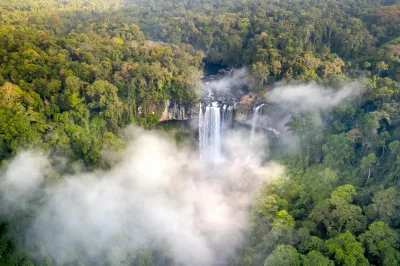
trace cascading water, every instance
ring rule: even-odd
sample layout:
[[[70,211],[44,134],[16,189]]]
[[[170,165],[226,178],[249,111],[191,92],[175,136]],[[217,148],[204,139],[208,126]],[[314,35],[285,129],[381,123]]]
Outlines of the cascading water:
[[[221,111],[221,135],[224,140],[226,136],[228,131],[232,126],[233,120],[233,106],[230,106],[226,104],[223,104]]]
[[[232,127],[233,121],[233,106],[226,104],[221,105],[215,101],[207,104],[204,109],[203,104],[200,104],[199,124],[199,137],[200,155],[202,159],[209,161],[217,161],[222,159],[222,153],[225,152],[225,140],[228,130]]]
[[[205,141],[204,124],[204,117],[203,112],[202,103],[200,103],[199,120],[199,143],[200,157],[202,158],[204,157],[204,153],[205,147],[204,148]]]
[[[224,137],[225,133],[225,128],[226,124],[225,122],[226,118],[226,114],[227,106],[226,104],[222,104],[221,113],[221,136]]]
[[[221,157],[221,116],[219,104],[218,102],[213,102],[207,105],[204,116],[202,107],[200,107],[199,125],[200,145],[200,155],[202,159],[209,160],[219,160]]]
[[[224,104],[221,109],[221,140],[222,138],[221,143],[222,146],[221,147],[222,153],[227,153],[226,144],[227,135],[229,130],[232,126],[233,122],[233,106],[230,106],[226,104]]]
[[[264,104],[258,105],[260,106],[255,107],[252,121],[251,134],[250,136],[249,149],[251,151],[256,129],[260,114],[259,112],[262,106],[264,106]]]

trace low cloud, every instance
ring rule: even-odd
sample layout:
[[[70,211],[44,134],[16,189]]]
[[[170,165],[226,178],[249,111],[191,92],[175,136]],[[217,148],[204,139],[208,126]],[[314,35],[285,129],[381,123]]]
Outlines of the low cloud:
[[[161,250],[178,265],[224,265],[225,260],[234,254],[235,248],[242,243],[248,220],[248,212],[251,201],[260,184],[272,176],[282,174],[282,167],[273,163],[263,164],[260,158],[245,161],[241,158],[233,156],[217,164],[206,164],[199,160],[197,152],[184,147],[179,149],[170,138],[160,133],[130,128],[127,135],[131,135],[128,148],[118,156],[119,160],[110,169],[92,172],[83,172],[72,175],[62,175],[60,181],[54,184],[45,183],[47,173],[54,170],[48,157],[32,152],[21,153],[11,162],[0,177],[1,187],[13,188],[9,193],[4,190],[2,196],[7,198],[7,206],[18,206],[21,200],[28,204],[35,204],[37,212],[34,219],[26,230],[26,247],[38,250],[37,255],[50,255],[57,263],[73,263],[79,260],[95,265],[104,265],[111,262],[115,265],[126,265],[126,260],[135,256],[138,251],[144,249]],[[229,147],[247,154],[248,144],[238,141],[239,135],[232,134]],[[28,202],[32,195],[41,195],[38,203]]]
[[[263,109],[263,114],[260,119],[260,123],[265,127],[271,127],[275,129],[279,132],[282,139],[289,149],[294,150],[298,150],[299,146],[299,141],[298,137],[287,131],[285,124],[288,122],[292,115],[296,115],[302,113],[307,113],[312,120],[314,126],[313,130],[318,130],[323,124],[321,117],[321,111],[329,111],[337,106],[350,103],[356,99],[361,93],[361,86],[358,82],[351,83],[339,89],[327,88],[313,82],[306,84],[279,84],[266,94],[266,100],[267,104]]]
[[[21,153],[9,162],[7,170],[1,176],[0,191],[2,203],[0,206],[3,213],[7,213],[16,209],[21,210],[25,209],[30,201],[35,197],[40,188],[43,184],[50,165],[48,158],[41,153],[33,152],[30,151]]]
[[[267,94],[267,102],[275,103],[285,107],[294,113],[299,112],[331,109],[341,104],[347,100],[351,100],[360,94],[360,85],[357,83],[352,83],[340,89],[336,90],[320,86],[315,83],[309,83],[307,84],[278,86]]]
[[[226,93],[233,92],[238,89],[251,85],[253,81],[252,80],[251,76],[250,76],[245,68],[240,68],[242,69],[232,69],[229,74],[224,76],[221,78],[207,82],[206,81],[205,87],[206,85],[206,89],[210,89],[220,93]],[[208,90],[204,90],[202,91],[206,91]]]

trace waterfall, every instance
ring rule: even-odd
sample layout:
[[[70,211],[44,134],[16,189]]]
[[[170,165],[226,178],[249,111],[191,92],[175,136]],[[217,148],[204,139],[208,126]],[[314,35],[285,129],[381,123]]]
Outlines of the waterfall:
[[[254,112],[252,122],[251,133],[250,137],[249,150],[251,151],[256,129],[259,118],[259,112],[260,108],[265,104],[262,104],[260,105],[254,109]]]
[[[226,114],[227,106],[226,104],[222,104],[221,113],[221,135],[224,135],[225,128],[226,124],[225,125]]]
[[[232,126],[233,120],[233,106],[230,106],[224,103],[221,109],[221,134],[222,138],[225,138],[228,131]]]
[[[200,153],[201,158],[208,160],[217,160],[221,158],[221,111],[218,102],[211,102],[207,107],[203,116],[203,111],[202,106],[200,106],[199,125]]]
[[[230,106],[224,103],[221,109],[221,149],[222,153],[226,153],[227,151],[226,146],[226,142],[227,134],[229,130],[232,126],[233,122],[233,106]]]
[[[204,156],[205,146],[205,141],[204,124],[204,118],[202,104],[200,101],[199,123],[199,144],[200,156],[201,158]]]
[[[217,102],[211,102],[204,108],[202,103],[200,104],[199,123],[199,137],[200,155],[202,159],[215,161],[222,158],[222,154],[226,152],[225,141],[227,133],[232,126],[233,122],[233,106],[226,104],[221,105]]]

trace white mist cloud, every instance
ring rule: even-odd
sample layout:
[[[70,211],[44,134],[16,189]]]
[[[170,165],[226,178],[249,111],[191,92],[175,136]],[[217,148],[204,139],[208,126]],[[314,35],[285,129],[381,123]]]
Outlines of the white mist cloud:
[[[242,69],[233,69],[229,75],[226,75],[219,79],[206,83],[206,87],[209,89],[215,90],[218,92],[231,92],[233,87],[238,88],[252,84],[252,80],[250,76],[245,68],[240,68]]]
[[[267,94],[267,99],[269,102],[276,103],[285,107],[293,112],[321,110],[326,110],[337,106],[347,100],[351,100],[360,93],[360,88],[358,83],[352,83],[338,90],[336,90],[319,86],[315,83],[307,83],[309,84],[293,85],[279,86],[275,88]]]
[[[38,247],[39,253],[50,255],[59,263],[66,263],[81,259],[91,265],[102,265],[112,261],[112,265],[126,265],[126,259],[133,256],[139,249],[146,248],[164,250],[179,265],[218,265],[234,253],[235,248],[243,241],[243,234],[246,229],[250,202],[259,184],[273,175],[282,174],[282,168],[276,164],[261,165],[261,159],[254,158],[245,162],[241,156],[233,157],[215,165],[206,165],[198,159],[198,153],[185,148],[178,149],[172,140],[159,133],[130,128],[127,135],[134,135],[127,149],[119,157],[119,162],[107,170],[63,176],[59,183],[42,187],[44,195],[38,208],[37,217],[27,230],[26,237],[27,247]],[[30,152],[20,155],[10,164],[1,180],[3,184],[16,184],[14,190],[15,195],[20,195],[31,188],[40,188],[50,164],[46,157]],[[231,154],[241,154],[248,148],[248,144],[238,140],[238,135],[234,135],[229,146],[235,149]],[[20,197],[13,197],[9,201],[18,204]]]
[[[267,113],[261,117],[261,123],[266,123],[273,128],[279,131],[282,139],[290,149],[295,150],[299,149],[299,138],[295,136],[290,132],[287,132],[285,125],[289,120],[293,114],[298,114],[302,112],[308,113],[311,117],[313,123],[316,131],[322,124],[320,111],[328,111],[342,104],[349,103],[360,95],[360,84],[356,82],[347,85],[339,89],[326,88],[313,82],[306,84],[279,84],[269,92],[266,96],[267,105],[269,105]]]
[[[50,165],[47,157],[40,153],[25,151],[16,156],[9,164],[8,170],[4,174],[0,176],[0,191],[2,199],[2,203],[1,205],[2,209],[7,208],[13,208],[24,209],[29,201],[34,197],[36,192],[37,192],[44,181],[44,176],[48,173],[48,169]]]

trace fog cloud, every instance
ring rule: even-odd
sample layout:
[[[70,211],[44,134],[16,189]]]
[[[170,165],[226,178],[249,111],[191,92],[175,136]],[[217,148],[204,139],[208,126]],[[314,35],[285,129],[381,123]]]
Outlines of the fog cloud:
[[[269,102],[276,103],[289,109],[293,112],[324,110],[330,109],[337,106],[347,100],[353,99],[360,93],[359,84],[355,83],[352,83],[338,90],[336,90],[319,86],[315,83],[310,83],[306,84],[278,86],[266,95]]]
[[[8,168],[1,176],[0,192],[2,197],[2,201],[1,208],[4,213],[12,210],[3,210],[6,209],[25,209],[29,201],[31,201],[38,191],[40,187],[44,182],[44,178],[48,172],[50,164],[47,157],[41,153],[31,152],[23,152],[10,161]]]
[[[211,82],[206,83],[206,88],[209,89],[213,90],[217,92],[225,92],[223,93],[232,92],[236,90],[234,89],[239,89],[245,86],[248,86],[252,84],[252,79],[245,68],[240,68],[242,69],[232,69],[229,74],[230,75],[226,75],[221,78],[214,80]]]
[[[360,94],[361,85],[358,83],[351,83],[339,89],[327,88],[313,82],[305,84],[279,84],[266,94],[266,100],[267,104],[259,123],[264,123],[265,127],[269,126],[279,131],[283,142],[291,149],[296,151],[299,147],[299,141],[298,137],[287,131],[285,124],[288,122],[292,115],[296,115],[302,113],[307,113],[313,121],[314,130],[319,130],[323,124],[321,117],[321,111],[328,111],[340,105],[349,103],[357,98]]]
[[[50,162],[47,156],[31,152],[23,152],[11,162],[0,178],[1,186],[11,188],[10,193],[3,191],[8,203],[16,205],[25,200],[27,205],[31,194],[38,194],[38,189],[43,195],[37,206],[38,214],[27,230],[25,239],[27,247],[38,249],[39,254],[47,254],[60,263],[68,263],[80,259],[92,265],[102,265],[110,262],[114,265],[126,265],[126,259],[134,257],[137,251],[146,248],[162,250],[179,265],[221,265],[224,260],[233,254],[235,249],[243,240],[243,234],[247,225],[249,206],[254,193],[262,181],[282,173],[282,168],[272,163],[263,166],[262,160],[257,158],[244,162],[243,158],[233,157],[217,164],[207,165],[198,159],[198,152],[185,148],[178,148],[170,138],[160,133],[146,131],[136,128],[129,128],[129,135],[133,135],[126,150],[117,158],[123,158],[108,170],[92,172],[84,172],[72,175],[63,175],[60,182],[43,186],[47,171],[51,171]],[[231,145],[236,151],[247,150],[247,143],[242,145],[237,141],[238,135],[233,133]]]
[[[253,150],[249,158],[249,145],[248,132],[232,131],[226,136],[226,152],[231,155],[215,164],[207,164],[199,159],[198,152],[186,147],[177,147],[172,139],[161,133],[132,127],[126,130],[128,145],[125,151],[109,153],[110,169],[91,172],[78,171],[75,175],[62,173],[58,182],[49,182],[49,175],[60,170],[54,169],[54,159],[44,154],[30,151],[23,152],[14,158],[0,174],[1,210],[3,215],[18,209],[35,208],[34,218],[23,233],[26,247],[37,251],[37,255],[49,255],[58,263],[75,263],[79,259],[91,265],[124,265],[142,249],[160,250],[178,265],[202,266],[225,265],[226,259],[233,255],[236,249],[243,241],[248,222],[249,206],[260,184],[272,176],[282,174],[283,168],[273,163],[265,163],[265,150],[261,144],[266,138],[255,136],[258,150]],[[359,91],[354,83],[337,91],[312,84],[279,86],[267,94],[267,103],[277,105],[279,110],[273,114],[267,109],[267,122],[277,124],[276,128],[283,132],[287,131],[281,128],[293,113],[326,110],[353,98]],[[245,84],[245,71],[241,71],[231,77],[210,83],[217,88],[223,90],[234,83]]]

